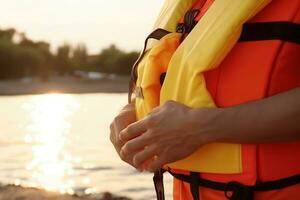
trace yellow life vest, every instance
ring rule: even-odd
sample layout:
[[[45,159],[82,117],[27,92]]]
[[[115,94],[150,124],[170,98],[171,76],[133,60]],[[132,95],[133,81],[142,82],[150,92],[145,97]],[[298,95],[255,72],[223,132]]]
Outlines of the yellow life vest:
[[[210,107],[215,107],[213,100],[206,88],[203,72],[210,70],[218,66],[218,65],[228,53],[237,41],[241,33],[242,25],[271,1],[269,0],[233,0],[229,2],[228,0],[216,0],[205,14],[185,39],[181,42],[182,33],[176,33],[176,27],[180,19],[189,9],[196,0],[166,0],[162,10],[155,24],[154,32],[148,38],[148,39],[155,35],[159,35],[157,43],[153,43],[149,48],[146,41],[144,52],[135,65],[133,73],[137,73],[137,80],[135,80],[136,111],[138,120],[145,117],[152,109],[170,100],[181,103],[193,108]],[[242,172],[241,149],[241,144],[213,143],[202,147],[191,155],[184,159],[164,166],[175,169],[180,169],[197,172],[229,174]],[[162,85],[161,80],[165,73],[165,77]],[[163,30],[166,30],[165,34],[161,34]]]

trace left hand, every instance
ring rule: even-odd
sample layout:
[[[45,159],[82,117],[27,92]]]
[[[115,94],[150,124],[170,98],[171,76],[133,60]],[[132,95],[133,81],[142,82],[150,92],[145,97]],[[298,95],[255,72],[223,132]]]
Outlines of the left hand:
[[[135,106],[135,105],[136,104],[132,103],[130,104],[125,105],[118,115],[116,116],[110,126],[110,138],[111,142],[115,148],[116,151],[123,161],[127,162],[128,164],[133,165],[132,162],[132,158],[127,158],[129,157],[123,158],[120,153],[121,148],[124,144],[127,141],[121,141],[119,138],[119,136],[120,132],[130,124],[136,121]]]
[[[127,141],[120,151],[122,157],[133,158],[132,162],[137,169],[150,171],[153,172],[157,170],[166,164],[180,160],[190,155],[201,146],[208,142],[204,136],[205,134],[202,135],[200,130],[202,125],[206,124],[207,111],[213,109],[198,109],[197,113],[202,112],[203,120],[199,119],[199,115],[194,112],[197,109],[192,109],[182,104],[170,100],[163,105],[154,109],[151,113],[141,120],[130,125],[120,133],[120,139],[123,141]]]

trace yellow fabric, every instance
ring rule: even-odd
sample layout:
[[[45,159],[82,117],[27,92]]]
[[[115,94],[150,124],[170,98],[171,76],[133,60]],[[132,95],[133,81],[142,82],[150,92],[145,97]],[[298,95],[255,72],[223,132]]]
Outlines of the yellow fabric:
[[[138,73],[137,88],[142,88],[143,98],[136,98],[137,117],[140,119],[146,115],[155,107],[163,104],[170,99],[184,104],[193,108],[210,107],[215,107],[213,100],[206,88],[203,73],[216,67],[223,59],[237,41],[240,35],[243,23],[244,23],[264,7],[271,0],[230,0],[215,0],[215,1],[193,30],[178,48],[180,34],[176,33],[169,34],[159,41],[146,55],[138,67]],[[166,165],[172,168],[199,172],[214,173],[242,173],[241,144],[235,144],[215,143],[206,145],[198,150],[187,158],[177,162]],[[177,23],[194,1],[179,0],[173,1],[168,0],[156,24],[157,27],[173,31]],[[159,80],[160,74],[167,70],[167,74],[162,88],[160,88]]]
[[[160,28],[171,32],[175,32],[177,24],[184,15],[188,10],[197,0],[165,0],[161,10],[158,16],[154,25],[154,30]],[[157,44],[155,40],[151,40],[148,44],[147,50],[148,49],[152,47]]]
[[[172,33],[167,35],[158,42],[151,50],[147,52],[142,60],[138,66],[138,78],[136,84],[136,95],[137,97],[135,101],[136,110],[137,118],[140,119],[146,115],[154,108],[159,105],[160,98],[159,94],[161,89],[160,81],[160,77],[162,73],[166,72],[169,62],[176,49],[177,49],[180,43],[180,38],[181,34],[177,33]]]
[[[177,24],[182,17],[186,12],[197,0],[165,0],[165,1],[158,17],[155,23],[154,28],[154,29],[161,28],[167,30],[171,32],[175,32]]]

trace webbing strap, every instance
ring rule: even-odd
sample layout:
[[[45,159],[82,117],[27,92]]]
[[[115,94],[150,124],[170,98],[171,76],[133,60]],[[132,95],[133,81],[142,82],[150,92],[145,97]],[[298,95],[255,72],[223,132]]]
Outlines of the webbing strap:
[[[153,177],[153,181],[155,188],[157,199],[158,200],[165,200],[164,188],[163,179],[163,173],[166,172],[162,169],[159,170],[155,172]]]
[[[244,185],[237,182],[231,182],[227,183],[217,182],[205,179],[203,179],[198,176],[196,181],[194,178],[192,182],[191,181],[190,175],[179,174],[168,171],[169,173],[177,179],[192,184],[190,183],[195,184],[195,180],[198,187],[203,187],[221,191],[224,191],[226,197],[231,200],[252,200],[254,196],[254,192],[257,191],[267,191],[276,190],[291,186],[300,183],[300,174],[285,178],[272,181],[263,182],[259,182],[255,185],[251,186]]]
[[[253,41],[274,40],[279,40],[293,43],[298,44],[300,44],[300,24],[298,23],[283,21],[276,21],[272,22],[258,22],[244,23],[241,35],[239,39],[240,42]],[[180,33],[182,31],[181,30],[184,25],[185,24],[178,24],[177,30],[178,29]],[[192,31],[192,29],[189,29],[185,31],[188,32]]]
[[[169,31],[162,29],[157,29],[148,35],[148,36],[145,40],[143,49],[139,57],[135,63],[134,64],[132,68],[131,75],[131,79],[129,85],[128,102],[131,103],[131,97],[133,92],[135,81],[136,83],[137,77],[137,67],[140,62],[143,58],[146,52],[148,43],[149,40],[152,39],[160,40],[163,37],[170,33]]]
[[[198,200],[200,199],[199,192],[199,187],[198,183],[199,173],[194,172],[190,172],[190,189],[194,200]]]
[[[245,23],[243,26],[242,32],[239,41],[251,41],[272,40],[279,40],[300,44],[300,24],[289,22],[277,21],[279,22],[265,22]]]

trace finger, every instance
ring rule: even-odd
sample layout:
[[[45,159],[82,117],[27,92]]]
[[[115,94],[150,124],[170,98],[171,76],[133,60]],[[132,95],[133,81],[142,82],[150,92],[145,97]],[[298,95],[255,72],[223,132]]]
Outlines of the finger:
[[[126,105],[123,109],[125,111],[134,111],[135,109],[135,104],[134,103],[130,103]]]
[[[135,167],[132,161],[133,159],[133,155],[125,155],[120,152],[120,154],[119,155],[122,160],[127,163],[134,167]]]
[[[136,114],[134,110],[133,109],[129,109],[129,108],[125,110],[121,110],[119,113],[120,116],[126,116],[126,118],[131,117],[129,118],[136,119]]]
[[[156,156],[155,156],[153,157],[152,157],[147,160],[138,167],[137,169],[142,172],[146,170],[147,170],[147,166],[154,160]]]
[[[119,136],[121,131],[128,126],[128,124],[132,123],[133,121],[131,122],[129,118],[128,117],[125,121],[125,117],[121,114],[117,116],[111,125],[111,132],[113,133],[114,137],[113,136],[115,143],[118,143],[120,145],[125,143],[120,139],[120,137]]]
[[[145,132],[146,132],[147,129],[145,124],[145,120],[142,120],[135,122],[131,124],[121,131],[119,136],[121,141],[127,141],[133,138],[137,137]]]
[[[150,159],[152,159],[159,151],[158,146],[154,144],[144,148],[145,149],[141,151],[134,155],[133,160],[133,164],[138,168],[140,168],[144,163]]]
[[[119,113],[120,113],[127,110],[132,109],[133,105],[134,104],[126,104],[126,105],[122,107],[119,111]]]
[[[167,163],[165,158],[163,156],[159,157],[161,156],[157,156],[156,159],[153,160],[147,167],[147,171],[152,172],[154,172],[162,168],[163,165]]]
[[[117,130],[120,131],[127,127],[130,124],[136,121],[135,113],[129,112],[130,111],[125,111],[121,113],[116,117],[115,118],[113,122],[114,124],[118,125],[119,129]]]
[[[158,113],[160,111],[161,107],[157,106],[159,107],[156,107],[149,112],[148,115],[155,114],[153,113]]]
[[[115,144],[116,142],[116,135],[115,126],[114,122],[110,124],[110,139],[111,143]]]
[[[120,130],[120,126],[115,123],[113,126],[114,126],[114,138],[115,142],[118,146],[122,146],[124,143],[121,139],[120,141],[119,134]]]
[[[145,148],[151,141],[149,141],[148,137],[144,136],[146,135],[144,134],[131,140],[126,143],[125,144],[121,149],[122,154],[127,155],[132,154],[136,152]]]

